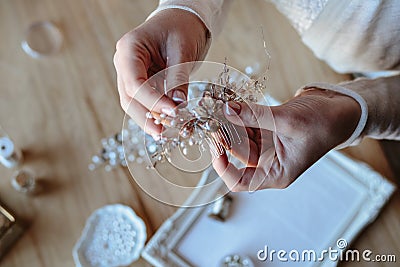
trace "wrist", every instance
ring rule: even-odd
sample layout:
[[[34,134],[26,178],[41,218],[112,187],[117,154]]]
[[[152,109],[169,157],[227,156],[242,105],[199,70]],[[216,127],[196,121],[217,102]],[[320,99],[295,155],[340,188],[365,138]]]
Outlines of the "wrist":
[[[205,22],[199,14],[194,10],[190,8],[185,6],[175,5],[170,5],[166,6],[160,7],[151,13],[145,21],[149,20],[157,15],[158,16],[162,14],[167,16],[168,19],[180,19],[176,22],[183,21],[188,23],[196,29],[196,31],[200,30],[205,38],[211,38],[211,33],[209,28]]]
[[[299,95],[312,95],[321,97],[326,100],[327,105],[325,114],[326,119],[328,122],[328,135],[330,135],[335,146],[341,146],[349,140],[351,139],[359,124],[362,112],[359,102],[352,97],[338,92],[326,89],[322,89],[315,87],[309,87],[301,92]]]
[[[194,45],[197,46],[190,48],[192,53],[197,51],[198,55],[188,61],[195,61],[204,59],[211,44],[211,37],[210,32],[203,21],[195,14],[185,9],[175,8],[169,8],[160,10],[155,14],[150,16],[147,21],[156,20],[158,26],[168,30],[168,37],[173,37],[172,42],[181,45],[186,44],[190,46]]]
[[[361,114],[356,128],[353,133],[344,143],[340,144],[337,148],[338,149],[346,147],[350,145],[355,145],[359,143],[364,135],[364,130],[367,123],[367,119],[369,120],[368,106],[365,100],[362,95],[360,95],[357,91],[353,90],[346,85],[348,84],[343,84],[338,85],[326,83],[316,82],[318,83],[313,83],[305,86],[297,91],[297,95],[312,88],[318,88],[320,90],[326,90],[336,92],[346,96],[348,96],[355,100],[358,104],[361,110]]]

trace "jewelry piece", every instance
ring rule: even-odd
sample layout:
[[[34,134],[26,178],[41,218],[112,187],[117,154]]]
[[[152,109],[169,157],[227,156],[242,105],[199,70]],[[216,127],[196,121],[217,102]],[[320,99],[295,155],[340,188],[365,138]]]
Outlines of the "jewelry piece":
[[[210,151],[214,157],[219,157],[231,149],[234,143],[239,145],[242,141],[236,126],[232,125],[224,116],[223,110],[226,103],[231,101],[256,103],[263,94],[266,79],[258,80],[253,80],[244,75],[241,80],[232,78],[225,63],[223,70],[217,77],[216,82],[193,82],[188,84],[188,101],[180,105],[174,110],[165,110],[161,113],[151,112],[146,113],[147,120],[152,120],[155,124],[163,126],[164,130],[159,136],[152,137],[144,133],[142,129],[131,119],[127,120],[122,131],[101,141],[103,147],[100,153],[92,157],[92,163],[88,166],[91,171],[102,165],[105,166],[106,171],[110,171],[117,166],[127,166],[129,162],[146,163],[148,168],[154,168],[159,163],[172,162],[171,152],[179,147],[183,155],[187,155],[190,146],[196,146],[202,151]]]
[[[254,267],[254,265],[250,258],[245,256],[241,256],[237,254],[233,254],[235,255],[228,255],[224,257],[219,266],[222,267]]]
[[[89,165],[89,170],[94,170],[100,166],[104,166],[106,171],[110,171],[118,166],[127,167],[128,162],[141,164],[145,161],[146,151],[155,152],[156,146],[151,143],[155,140],[149,135],[145,134],[141,128],[131,119],[129,119],[121,132],[117,133],[114,135],[101,140],[102,148],[99,154],[92,157],[92,161]],[[148,145],[146,148],[146,142]]]
[[[166,130],[163,133],[154,143],[156,147],[156,151],[151,154],[152,164],[150,168],[155,167],[158,162],[171,161],[171,151],[176,148],[182,149],[182,153],[186,156],[189,146],[197,145],[202,151],[210,150],[214,157],[219,157],[232,148],[232,144],[241,144],[241,139],[236,127],[227,121],[223,113],[224,104],[231,101],[240,102],[250,102],[255,103],[265,88],[265,78],[261,82],[258,80],[249,80],[233,81],[230,76],[229,71],[225,63],[223,72],[219,74],[216,82],[201,82],[189,84],[189,100],[185,103],[183,107],[177,106],[173,117],[165,113],[158,114],[154,112],[146,114],[147,119],[154,119],[154,123],[163,125]],[[170,129],[178,130],[178,135],[169,135]],[[191,91],[196,91],[200,97],[191,97]]]
[[[212,204],[210,210],[208,214],[209,217],[217,220],[223,222],[228,218],[229,212],[233,199],[228,193],[227,195],[221,196]]]

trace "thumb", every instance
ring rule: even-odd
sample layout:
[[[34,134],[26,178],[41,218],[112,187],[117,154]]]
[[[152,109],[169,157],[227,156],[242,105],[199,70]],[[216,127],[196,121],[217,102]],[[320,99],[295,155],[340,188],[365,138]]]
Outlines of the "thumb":
[[[193,68],[193,62],[188,62],[182,63],[179,57],[167,58],[166,80],[165,89],[168,96],[177,104],[187,101],[188,89],[188,85],[190,73]]]
[[[275,123],[274,116],[276,112],[276,107],[272,107],[250,103],[228,102],[225,105],[224,114],[227,119],[234,124],[246,127],[257,128],[265,129],[271,131],[276,131],[276,127]]]

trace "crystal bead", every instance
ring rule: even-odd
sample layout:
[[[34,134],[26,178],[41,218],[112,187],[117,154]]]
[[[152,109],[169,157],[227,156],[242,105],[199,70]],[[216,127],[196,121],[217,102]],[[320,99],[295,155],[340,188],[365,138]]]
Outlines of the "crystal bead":
[[[92,162],[97,164],[102,162],[103,160],[98,156],[93,156],[92,158]]]
[[[193,109],[193,112],[194,114],[197,118],[208,117],[208,113],[206,109],[202,107],[197,107]]]
[[[214,120],[208,120],[205,125],[205,127],[208,131],[213,132],[217,132],[220,128],[220,126],[218,122]]]
[[[88,168],[91,172],[92,171],[96,169],[96,165],[94,164],[89,164]]]
[[[113,168],[109,165],[107,165],[103,168],[105,168],[105,171],[110,172],[112,169]]]
[[[146,118],[151,119],[153,118],[152,114],[150,113],[152,112],[146,112]]]
[[[108,138],[107,143],[108,141],[108,145],[112,147],[116,145],[116,140],[113,138]]]
[[[157,147],[155,144],[151,144],[150,146],[149,144],[148,150],[150,153],[154,153],[156,151]]]
[[[193,137],[189,138],[188,144],[191,146],[195,145],[193,144],[195,143],[193,138],[191,138]]]
[[[185,130],[181,132],[181,135],[183,138],[187,138],[189,135],[189,131]]]
[[[211,97],[207,96],[209,97],[204,97],[201,101],[201,103],[205,109],[209,112],[212,112],[213,108],[215,104],[215,100]]]
[[[138,152],[139,156],[141,156],[142,157],[146,155],[146,151],[144,149],[140,149]]]

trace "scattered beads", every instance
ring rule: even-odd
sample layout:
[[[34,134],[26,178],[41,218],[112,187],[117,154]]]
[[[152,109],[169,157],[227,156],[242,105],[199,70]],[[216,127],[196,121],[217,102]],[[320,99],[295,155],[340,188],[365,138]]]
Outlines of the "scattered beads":
[[[137,233],[129,220],[121,215],[105,218],[99,221],[94,230],[93,235],[93,239],[90,240],[90,244],[86,247],[86,251],[84,253],[86,259],[90,264],[92,266],[118,266],[121,261],[122,261],[132,253],[137,241]]]
[[[89,165],[89,170],[94,170],[100,166],[104,166],[105,171],[110,171],[118,166],[126,167],[129,162],[143,163],[143,159],[146,155],[146,140],[153,142],[152,138],[144,133],[141,129],[133,120],[129,119],[126,126],[121,132],[107,138],[101,139],[102,148],[99,154],[92,157],[92,161]],[[154,146],[151,150],[154,150]]]
[[[239,255],[235,254],[236,255],[229,255],[225,257],[220,265],[220,267],[252,267],[254,266],[251,260],[247,257],[243,257]]]

